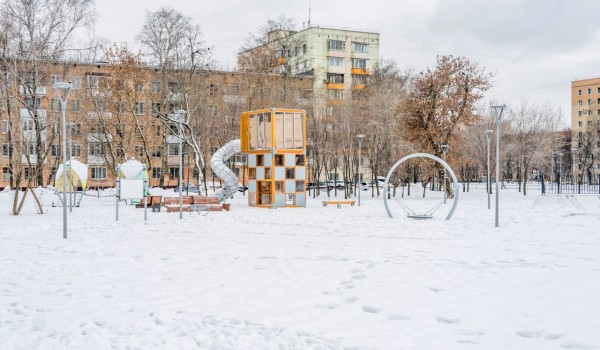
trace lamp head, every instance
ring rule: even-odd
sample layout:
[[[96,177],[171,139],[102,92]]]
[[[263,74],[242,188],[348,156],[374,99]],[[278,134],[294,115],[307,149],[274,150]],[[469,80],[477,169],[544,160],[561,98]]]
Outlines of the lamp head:
[[[500,120],[502,115],[503,109],[507,106],[503,104],[504,105],[492,105],[491,108],[495,111],[496,115],[496,119],[499,120]]]
[[[360,134],[356,135],[358,139],[364,139],[365,135],[363,134]]]
[[[493,134],[493,130],[489,129],[485,129],[487,130],[484,130],[484,133],[487,135],[491,134],[492,132]]]

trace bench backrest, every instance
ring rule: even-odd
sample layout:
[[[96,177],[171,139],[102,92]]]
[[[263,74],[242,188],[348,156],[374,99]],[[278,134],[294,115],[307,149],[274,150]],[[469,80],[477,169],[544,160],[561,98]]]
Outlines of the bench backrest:
[[[192,196],[193,204],[219,204],[219,202],[218,197],[197,196]]]
[[[179,198],[177,197],[165,197],[163,200],[162,204],[165,205],[172,205],[179,204]],[[182,196],[182,204],[185,205],[189,205],[191,204],[191,200],[190,196]]]

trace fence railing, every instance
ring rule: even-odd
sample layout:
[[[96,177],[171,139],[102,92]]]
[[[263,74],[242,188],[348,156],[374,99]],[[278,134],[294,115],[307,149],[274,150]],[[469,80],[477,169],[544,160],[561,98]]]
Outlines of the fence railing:
[[[596,184],[576,183],[575,184],[571,183],[546,182],[542,188],[542,194],[600,194],[600,186]]]

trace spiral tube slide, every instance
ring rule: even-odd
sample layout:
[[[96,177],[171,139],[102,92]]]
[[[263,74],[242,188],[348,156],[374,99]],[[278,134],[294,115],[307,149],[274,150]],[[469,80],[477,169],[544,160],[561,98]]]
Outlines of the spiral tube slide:
[[[239,184],[239,180],[232,170],[227,167],[225,163],[228,159],[236,154],[241,152],[240,143],[240,139],[229,142],[214,153],[211,158],[211,169],[217,176],[223,180],[223,188],[217,191],[216,195],[220,202],[233,197],[233,195],[237,192]]]

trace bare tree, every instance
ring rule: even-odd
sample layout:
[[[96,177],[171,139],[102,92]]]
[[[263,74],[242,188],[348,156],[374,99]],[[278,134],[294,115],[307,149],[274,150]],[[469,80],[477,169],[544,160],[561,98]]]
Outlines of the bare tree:
[[[0,6],[0,14],[4,33],[2,43],[1,68],[15,79],[16,86],[5,85],[4,91],[9,100],[25,106],[23,114],[10,106],[12,142],[23,144],[19,153],[12,158],[10,166],[14,175],[13,182],[15,193],[12,213],[18,216],[30,188],[44,183],[44,175],[43,171],[49,149],[46,137],[49,125],[46,114],[42,109],[42,97],[48,93],[48,81],[45,75],[48,68],[47,60],[55,60],[65,56],[69,50],[76,50],[69,44],[78,30],[90,25],[93,21],[94,9],[92,0],[4,0]],[[26,171],[28,179],[23,197],[19,199],[22,175],[18,175],[20,171]],[[40,214],[44,212],[36,193],[31,191]],[[18,163],[23,161],[26,165],[25,169]],[[25,134],[21,132],[25,125]]]

